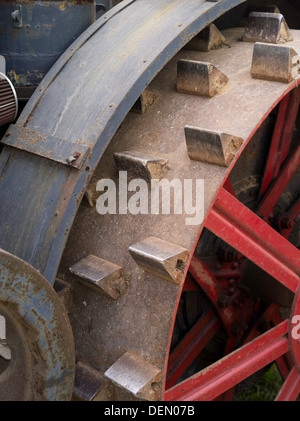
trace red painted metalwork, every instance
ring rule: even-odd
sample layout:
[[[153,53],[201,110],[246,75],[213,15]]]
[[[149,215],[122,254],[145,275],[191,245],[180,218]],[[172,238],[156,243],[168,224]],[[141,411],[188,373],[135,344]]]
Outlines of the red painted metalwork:
[[[240,202],[224,189],[220,189],[218,196],[213,207],[206,220],[205,226],[216,235],[221,238],[280,282],[292,291],[295,292],[299,284],[300,262],[300,251],[290,243],[260,218]]]
[[[277,155],[280,143],[280,141],[285,121],[287,109],[291,94],[289,94],[280,102],[279,109],[272,139],[268,158],[264,175],[261,187],[260,195],[263,196],[274,177],[274,163],[277,159]]]
[[[167,378],[167,388],[171,388],[200,353],[207,344],[214,336],[220,328],[220,323],[218,319],[211,310],[207,314],[196,323],[170,355],[169,360]]]
[[[258,214],[263,217],[267,217],[272,211],[275,205],[280,197],[284,191],[288,183],[297,169],[299,165],[300,161],[300,145],[285,164],[277,178],[271,183],[269,188],[262,201],[259,208]]]
[[[298,110],[299,108],[299,98],[300,96],[299,89],[295,89],[282,100],[280,104],[272,140],[271,141],[270,149],[265,171],[261,187],[260,196],[262,197],[266,192],[271,182],[278,174],[281,166],[287,157],[289,151]]]
[[[289,153],[290,148],[292,140],[293,134],[299,107],[300,95],[300,89],[298,88],[293,90],[290,94],[290,100],[288,106],[287,112],[281,139],[281,143],[279,153],[279,159],[276,161],[274,170],[273,179],[277,176],[281,167],[285,161]]]
[[[300,286],[296,293],[293,304],[290,318],[289,333],[289,339],[290,353],[292,357],[294,363],[296,367],[300,370]]]
[[[195,290],[197,284],[205,292],[214,306],[229,336],[224,358],[177,385],[173,386],[195,357],[199,354],[192,345],[192,330],[170,356],[166,400],[190,401],[197,400],[233,400],[235,385],[274,361],[285,381],[275,400],[296,400],[300,391],[300,340],[292,337],[292,318],[283,322],[279,314],[279,306],[271,304],[243,340],[243,346],[235,351],[235,347],[241,344],[241,335],[233,337],[231,328],[236,317],[242,318],[243,314],[229,302],[225,306],[220,305],[220,297],[231,299],[228,293],[229,279],[237,285],[241,273],[230,265],[216,269],[215,259],[200,259],[194,254],[189,269],[188,281],[183,290]],[[300,146],[287,158],[289,153],[300,100],[299,87],[287,95],[280,104],[260,192],[261,202],[256,215],[237,199],[229,177],[219,191],[214,204],[205,222],[205,227],[232,247],[244,257],[249,259],[296,294],[291,314],[300,316],[300,288],[299,284],[300,262],[300,251],[287,240],[293,226],[293,222],[300,210],[299,201],[278,220],[280,234],[262,219],[271,222],[269,218],[276,204],[300,164]],[[205,333],[198,330],[196,336],[203,337]],[[201,326],[203,319],[197,323],[197,327]],[[215,322],[215,328],[219,330],[220,326]],[[270,330],[271,323],[276,326]],[[185,361],[180,367],[180,361]]]
[[[275,400],[278,401],[295,401],[297,398],[300,392],[300,373],[296,367],[293,367],[286,379],[284,383]]]
[[[284,238],[288,238],[293,228],[294,224],[300,216],[300,200],[298,199],[296,203],[293,204],[293,205],[286,213],[279,222],[279,226],[281,234]],[[288,217],[288,224],[282,224],[283,217],[284,218]]]
[[[228,177],[225,182],[223,187],[230,193],[235,197],[236,196],[235,193],[233,186],[229,177]]]
[[[183,288],[183,292],[186,292],[199,291],[200,287],[193,279],[188,273],[187,275],[184,284]]]
[[[293,366],[292,362],[291,362],[289,354],[286,354],[280,357],[276,360],[276,364],[282,378],[283,379],[287,379],[288,376]]]
[[[234,300],[238,298],[236,294],[228,295],[228,282],[226,281],[225,289],[221,283],[216,280],[217,275],[223,277],[233,279],[233,276],[239,276],[240,272],[229,269],[220,269],[220,271],[213,273],[211,261],[207,260],[203,261],[194,255],[190,263],[189,271],[193,278],[198,284],[208,297],[218,313],[229,336],[232,336],[232,327],[235,320],[241,316],[240,312],[233,304]]]
[[[221,394],[230,389],[235,385],[278,358],[283,355],[288,351],[288,341],[286,335],[288,328],[288,321],[286,320],[279,325],[260,336],[254,340],[235,351],[181,383],[168,390],[165,397],[169,401],[201,401],[205,401],[212,400]]]

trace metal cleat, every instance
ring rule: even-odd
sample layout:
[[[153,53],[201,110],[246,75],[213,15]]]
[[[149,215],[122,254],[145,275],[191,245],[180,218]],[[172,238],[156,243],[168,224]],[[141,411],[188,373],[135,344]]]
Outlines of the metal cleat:
[[[242,138],[225,133],[212,131],[189,126],[185,126],[185,134],[188,154],[190,159],[203,162],[206,162],[223,166],[229,166],[243,142]]]
[[[129,252],[138,265],[145,271],[177,284],[182,280],[183,268],[187,260],[189,251],[181,247],[154,237],[150,237],[142,241],[129,247]]]
[[[125,352],[105,373],[106,377],[118,386],[129,392],[138,398],[151,401],[158,400],[159,396],[159,384],[161,380],[161,370],[152,364],[129,352]]]
[[[168,160],[164,158],[148,155],[140,152],[130,151],[120,152],[114,153],[114,159],[117,167],[119,171],[128,171],[129,176],[135,178],[141,178],[149,182],[153,179],[160,179],[167,168]]]
[[[104,376],[104,375],[97,370],[82,362],[78,361],[76,364],[75,375],[74,387],[73,394],[73,399],[79,401],[108,401],[113,399],[114,395],[113,387],[110,383]]]
[[[190,41],[185,47],[185,49],[206,52],[220,48],[227,42],[225,38],[214,24],[211,24],[203,30]]]
[[[147,110],[154,102],[156,97],[155,93],[149,90],[150,89],[145,89],[133,106],[131,110],[132,111],[140,114],[144,114]]]
[[[185,60],[183,59],[178,61],[177,68],[177,91],[181,93],[212,97],[219,92],[222,88],[229,80],[227,76],[210,63],[191,60]]]
[[[248,21],[243,38],[243,41],[250,42],[262,42],[269,43],[278,44],[293,40],[291,35],[287,24],[282,14],[276,13],[270,13],[254,12],[249,15]]]
[[[267,80],[289,83],[293,80],[299,77],[300,62],[300,58],[296,51],[292,47],[262,43],[255,43],[252,61],[251,74],[253,78]]]
[[[123,276],[123,268],[113,263],[93,255],[89,255],[70,267],[70,272],[79,277],[81,282],[98,292],[102,292],[106,295],[115,300],[118,300],[119,294],[125,292],[127,282]]]

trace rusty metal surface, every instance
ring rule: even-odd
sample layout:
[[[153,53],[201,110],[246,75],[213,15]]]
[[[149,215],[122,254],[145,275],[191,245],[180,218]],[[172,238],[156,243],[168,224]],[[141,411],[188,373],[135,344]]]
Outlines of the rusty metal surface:
[[[70,268],[70,272],[77,276],[84,284],[98,292],[102,292],[115,300],[118,298],[120,293],[125,286],[124,273],[123,268],[110,262],[95,256],[90,255],[78,262]],[[123,288],[121,287],[123,282]]]
[[[58,296],[47,281],[34,269],[26,263],[4,251],[0,249],[0,286],[1,290],[0,313],[7,320],[6,340],[12,354],[11,359],[4,365],[0,356],[0,400],[69,400],[72,395],[75,363],[73,335],[63,306]]]
[[[298,81],[291,85],[254,79],[250,75],[253,44],[239,42],[243,29],[225,30],[223,34],[231,46],[205,53],[183,50],[166,66],[149,87],[156,95],[156,99],[144,115],[129,113],[107,149],[94,175],[94,179],[110,178],[118,184],[118,172],[113,158],[114,154],[125,150],[151,154],[169,159],[169,168],[165,176],[170,181],[174,179],[205,179],[204,215],[208,213],[215,194],[255,131],[284,94],[297,85]],[[73,290],[73,304],[70,315],[79,359],[105,373],[125,352],[137,352],[140,358],[150,362],[163,371],[164,377],[174,317],[181,292],[181,287],[144,271],[131,258],[128,250],[130,246],[152,236],[186,248],[192,254],[201,230],[200,225],[186,226],[185,215],[130,215],[99,215],[96,209],[82,205],[75,220],[58,275],[72,284]],[[131,274],[130,289],[114,303],[84,288],[68,271],[69,267],[89,254],[93,254],[122,266]],[[187,152],[184,131],[185,125],[230,133],[245,140],[234,160],[228,168],[217,165],[190,160]],[[212,98],[176,93],[177,61],[182,58],[212,62],[228,76],[229,81],[225,89]],[[295,40],[291,45],[299,51],[300,39],[297,32],[292,32]],[[82,332],[89,332],[88,337]]]
[[[28,105],[18,124],[34,130],[43,130],[49,135],[95,147],[84,171],[77,177],[51,162],[44,166],[38,156],[31,159],[5,147],[1,155],[0,168],[2,175],[0,214],[6,223],[1,232],[1,241],[19,255],[24,256],[44,273],[49,281],[53,281],[67,237],[86,184],[102,153],[129,109],[140,95],[142,90],[162,67],[189,38],[226,9],[240,2],[221,1],[217,3],[193,1],[185,2],[154,1],[150,3],[142,0],[134,2],[125,1],[123,11],[118,14],[107,15],[111,22],[100,21],[70,48],[45,79],[36,95]],[[60,270],[60,277],[72,285],[73,292],[70,316],[75,338],[78,359],[102,372],[106,371],[127,352],[137,353],[139,359],[157,367],[163,373],[159,382],[163,384],[173,322],[181,290],[180,285],[165,281],[139,268],[128,253],[128,248],[150,236],[181,246],[192,252],[201,230],[200,223],[194,226],[186,226],[186,214],[178,215],[99,215],[95,209],[82,206],[75,221]],[[187,153],[184,132],[185,125],[229,133],[245,139],[241,152],[259,125],[284,94],[299,82],[288,85],[252,79],[250,72],[253,45],[237,42],[243,33],[238,29],[224,33],[231,47],[204,53],[183,51],[164,68],[152,85],[157,98],[144,115],[129,114],[104,154],[96,173],[99,178],[107,176],[118,182],[113,153],[134,150],[163,157],[169,160],[168,179],[205,179],[205,197],[203,214],[207,214],[217,192],[233,164],[228,168],[190,160]],[[129,271],[132,279],[128,291],[115,302],[81,285],[67,269],[89,254],[114,262]],[[221,93],[210,99],[176,93],[176,65],[179,58],[211,62],[229,76],[229,83]],[[118,48],[113,52],[107,43],[100,54],[94,56],[95,45],[100,46],[98,36],[94,37],[100,26],[103,41],[108,41],[114,28],[118,28],[121,48],[132,54],[121,56]],[[116,92],[111,89],[113,77],[112,67],[118,69],[122,89]],[[21,209],[16,208],[12,191],[18,192],[17,203],[22,202],[28,211],[25,220]],[[64,87],[65,101],[57,101],[57,93],[61,92],[62,80],[69,81]],[[141,38],[156,46],[147,56]],[[75,87],[70,77],[80,66],[81,72]],[[299,49],[300,38],[295,32],[293,48]],[[143,15],[142,21],[131,27],[129,22]],[[17,176],[13,177],[16,162],[20,166]],[[15,179],[26,173],[26,182]],[[100,81],[108,88],[98,91]],[[157,36],[157,46],[149,34]],[[164,391],[160,389],[158,394],[161,399]],[[117,38],[111,38],[115,47]],[[165,36],[161,45],[163,31]],[[116,62],[115,55],[121,60]],[[99,104],[100,95],[103,103]]]
[[[160,383],[161,381],[161,372],[159,369],[148,362],[143,360],[134,354],[129,352],[127,352],[121,356],[115,364],[108,369],[105,373],[106,378],[107,378],[118,386],[128,391],[138,398],[146,400],[157,400],[159,396],[159,391],[161,387]]]
[[[300,65],[300,60],[299,53],[292,48],[287,46],[257,42],[254,47],[251,71],[252,77],[265,80],[278,81],[284,83],[289,83],[293,80],[299,77]]]
[[[113,388],[109,381],[105,378],[103,374],[84,363],[78,361],[76,364],[76,368],[73,397],[73,400],[88,401],[94,401],[113,400]]]
[[[283,15],[278,13],[271,13],[253,12],[248,16],[248,21],[243,38],[243,41],[250,42],[263,42],[276,44],[281,43],[292,40],[289,29]]]
[[[177,91],[183,93],[211,97],[220,91],[228,81],[228,77],[210,63],[208,63],[192,60],[179,60],[177,67]]]
[[[168,159],[166,159],[132,151],[131,152],[123,151],[125,152],[115,153],[114,155],[114,159],[117,167],[119,171],[127,171],[129,177],[136,178],[141,178],[148,182],[151,182],[151,179],[160,179],[167,170]]]
[[[138,265],[145,271],[153,274],[158,277],[174,283],[179,284],[183,279],[183,273],[185,264],[188,258],[188,251],[182,247],[159,239],[154,237],[149,237],[138,243],[134,244],[129,247],[129,252]]]
[[[49,72],[23,111],[18,121],[18,126],[41,132],[61,139],[91,147],[92,151],[84,169],[77,174],[72,173],[60,165],[50,165],[37,157],[29,158],[23,153],[4,148],[0,160],[0,172],[5,168],[0,181],[0,193],[3,200],[0,205],[0,216],[8,223],[0,227],[1,235],[0,245],[25,260],[41,271],[49,281],[53,283],[64,246],[77,210],[85,191],[86,185],[107,145],[123,119],[144,89],[157,73],[179,49],[204,27],[227,10],[242,2],[241,0],[223,0],[216,3],[193,0],[185,1],[157,0],[151,2],[144,0],[127,0],[122,2],[103,16],[73,43]],[[24,215],[17,215],[20,210],[13,202],[17,199],[9,193],[13,190],[18,191],[18,202],[23,202],[24,208],[30,209],[34,206],[34,224],[24,221]],[[12,177],[14,165],[18,165],[23,177]],[[22,228],[18,230],[17,225],[22,219]],[[78,78],[69,77],[77,73]],[[118,71],[117,86],[115,76]],[[32,220],[29,210],[28,217]]]
[[[239,150],[244,141],[242,138],[227,133],[215,132],[189,126],[185,126],[185,133],[188,155],[193,160],[211,163],[224,166],[229,166]]]
[[[199,34],[192,39],[185,47],[186,49],[198,51],[203,51],[207,52],[211,50],[220,48],[223,44],[227,44],[225,38],[213,23],[206,28]]]

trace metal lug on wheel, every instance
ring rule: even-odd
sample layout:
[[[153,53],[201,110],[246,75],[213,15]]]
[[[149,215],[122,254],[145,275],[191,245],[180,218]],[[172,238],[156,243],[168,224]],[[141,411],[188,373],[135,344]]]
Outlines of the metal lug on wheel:
[[[136,102],[132,108],[131,111],[141,114],[144,114],[150,106],[154,103],[156,96],[156,94],[150,90],[149,89],[145,89]]]
[[[125,352],[105,373],[105,376],[115,384],[138,398],[151,401],[158,400],[159,396],[159,384],[161,380],[161,370],[152,364],[129,352]]]
[[[145,154],[140,152],[130,151],[126,151],[122,152],[114,153],[114,159],[117,167],[119,171],[128,171],[128,175],[133,178],[141,178],[149,182],[153,179],[160,179],[164,173],[167,169],[168,160],[164,158],[154,156]]]
[[[124,292],[123,289],[125,281],[123,277],[123,268],[115,264],[96,256],[89,255],[70,267],[69,271],[78,277],[82,283],[98,292],[102,292],[106,295],[115,300],[118,299],[120,292]]]
[[[287,24],[283,15],[278,13],[272,13],[252,12],[249,16],[248,21],[243,38],[243,41],[250,42],[258,42],[271,43],[276,44],[294,40],[291,35]]]
[[[104,375],[97,370],[84,363],[80,361],[76,363],[73,397],[74,400],[87,401],[108,401],[113,400],[114,396],[114,389],[110,382],[106,379]]]
[[[223,166],[229,166],[243,142],[243,138],[220,132],[215,132],[208,130],[189,126],[185,126],[185,134],[188,156],[193,160],[215,164]]]
[[[272,13],[280,13],[278,6],[274,5],[268,5],[262,6],[257,5],[253,6],[249,6],[246,11],[246,16],[248,16],[253,12]]]
[[[203,30],[190,41],[185,47],[185,49],[206,52],[220,48],[225,44],[226,40],[225,38],[214,24],[211,24]]]
[[[162,240],[154,237],[150,237],[129,247],[129,252],[138,265],[145,271],[153,274],[159,277],[176,284],[180,283],[182,279],[184,266],[187,260],[189,252],[184,248]]]
[[[219,92],[222,88],[229,80],[227,76],[210,63],[192,60],[187,60],[183,59],[178,61],[177,66],[177,91],[181,93],[203,96],[212,97]]]
[[[252,78],[288,83],[300,76],[299,75],[300,63],[300,58],[296,51],[291,47],[265,43],[255,43],[254,48],[251,71]]]

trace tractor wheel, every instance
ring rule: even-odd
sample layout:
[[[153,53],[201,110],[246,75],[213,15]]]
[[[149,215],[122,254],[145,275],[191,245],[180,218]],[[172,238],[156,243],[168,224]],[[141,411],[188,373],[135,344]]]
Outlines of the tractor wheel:
[[[271,19],[276,24],[262,25],[276,30],[257,37],[256,19],[247,34],[244,27],[223,30],[221,34],[210,24],[227,11],[244,2],[236,0],[206,1],[126,0],[102,17],[75,42],[50,71],[22,113],[16,125],[10,127],[4,138],[5,146],[0,156],[0,218],[6,222],[0,228],[0,247],[30,263],[52,284],[63,281],[71,285],[71,299],[68,309],[76,350],[75,400],[196,400],[233,399],[275,360],[285,381],[277,399],[294,400],[299,394],[299,365],[298,332],[300,255],[298,248],[298,198],[297,171],[299,160],[297,137],[297,117],[299,102],[299,69],[300,33],[288,29],[281,15],[260,15],[259,19]],[[159,179],[163,181],[165,192],[152,204],[152,194]],[[149,191],[147,204],[138,188]]]
[[[180,51],[150,84],[132,111],[139,109],[140,113],[130,112],[109,145],[95,172],[73,226],[57,276],[73,285],[73,304],[70,314],[76,345],[79,375],[75,384],[79,396],[85,368],[92,367],[104,374],[102,385],[114,385],[114,399],[140,399],[197,400],[232,399],[256,380],[273,361],[277,363],[285,382],[277,399],[295,399],[300,389],[297,355],[297,343],[291,335],[293,317],[297,316],[298,291],[293,309],[287,320],[282,318],[283,309],[290,309],[298,287],[300,266],[298,213],[299,188],[297,172],[300,157],[296,123],[299,104],[299,91],[296,80],[289,85],[278,82],[252,78],[250,73],[254,44],[242,42],[245,28],[236,28],[223,31],[224,42],[220,48],[206,52],[187,49]],[[201,228],[186,223],[187,214],[148,214],[136,189],[137,178],[149,185],[149,195],[154,189],[152,182],[158,176],[174,184],[173,198],[187,179],[204,181],[204,197],[205,217]],[[196,61],[209,64],[223,84],[213,96],[191,95],[195,76],[193,65]],[[103,180],[113,180],[117,188],[117,206],[123,199],[127,185],[119,171],[128,171],[128,204],[137,202],[134,215],[129,212],[99,215],[101,205],[107,200],[107,213],[110,199],[104,192]],[[224,133],[231,135],[232,145],[229,161],[220,155],[214,142],[226,142]],[[292,31],[294,40],[283,45],[297,49],[300,39],[297,31]],[[187,79],[187,92],[177,92],[183,78]],[[225,85],[223,74],[229,79]]]

